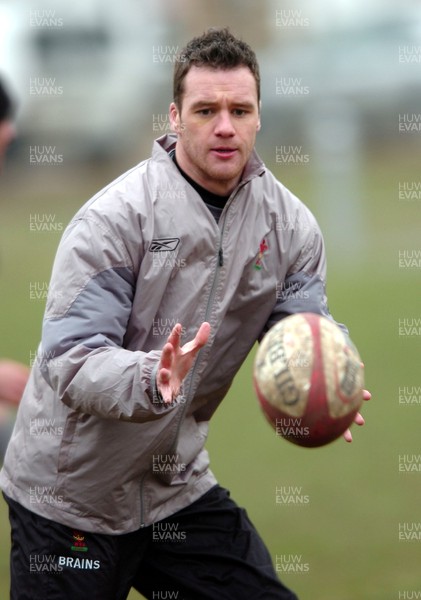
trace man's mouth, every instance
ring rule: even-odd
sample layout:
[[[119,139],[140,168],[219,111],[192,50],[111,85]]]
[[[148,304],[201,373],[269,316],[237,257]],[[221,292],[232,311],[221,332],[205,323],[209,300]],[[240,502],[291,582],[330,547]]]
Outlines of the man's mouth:
[[[237,151],[237,149],[236,148],[226,147],[216,147],[211,149],[212,153],[213,153],[219,157],[225,158],[229,158],[233,156]]]

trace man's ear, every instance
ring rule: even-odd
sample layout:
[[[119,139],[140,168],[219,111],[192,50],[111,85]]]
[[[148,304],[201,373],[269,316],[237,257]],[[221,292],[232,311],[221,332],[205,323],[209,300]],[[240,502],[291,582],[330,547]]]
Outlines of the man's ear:
[[[173,101],[170,105],[169,109],[170,125],[172,130],[176,133],[180,133],[181,129],[181,117],[177,106]]]

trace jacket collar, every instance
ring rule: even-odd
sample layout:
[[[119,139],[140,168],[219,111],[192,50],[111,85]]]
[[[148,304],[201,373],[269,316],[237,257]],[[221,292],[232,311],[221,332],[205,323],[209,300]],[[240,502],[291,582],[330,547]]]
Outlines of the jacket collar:
[[[175,149],[177,138],[176,134],[167,134],[155,139],[152,152],[152,159],[160,162],[162,161],[166,162],[170,160],[169,153],[172,149]],[[253,149],[252,153],[244,169],[239,185],[244,183],[255,177],[260,176],[265,172],[266,168],[263,162],[260,158],[255,149]]]

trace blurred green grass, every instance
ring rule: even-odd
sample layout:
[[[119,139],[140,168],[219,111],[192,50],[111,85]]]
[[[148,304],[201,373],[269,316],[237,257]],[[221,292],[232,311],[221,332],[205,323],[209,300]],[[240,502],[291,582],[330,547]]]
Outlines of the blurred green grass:
[[[261,414],[252,390],[251,373],[253,352],[248,358],[212,423],[208,446],[212,459],[212,467],[221,484],[229,488],[236,501],[244,506],[268,545],[274,561],[277,555],[301,555],[301,561],[309,566],[308,573],[284,574],[281,578],[305,600],[396,600],[404,590],[421,590],[420,562],[421,543],[398,541],[399,522],[421,522],[420,496],[421,473],[398,473],[399,454],[418,454],[421,404],[405,406],[398,403],[399,387],[420,385],[419,364],[421,338],[398,336],[398,319],[406,317],[420,317],[419,269],[398,269],[398,250],[419,248],[421,202],[403,203],[398,201],[398,181],[419,181],[419,167],[416,153],[403,153],[397,149],[394,153],[386,150],[376,152],[367,161],[361,175],[364,225],[369,234],[365,240],[366,254],[361,262],[344,271],[334,248],[328,246],[328,293],[331,312],[337,320],[346,323],[366,365],[366,387],[372,391],[374,400],[364,405],[365,427],[353,429],[354,441],[350,446],[341,439],[324,448],[308,450],[294,446],[276,436]],[[0,238],[1,326],[0,355],[28,362],[39,341],[44,301],[30,300],[29,287],[31,282],[48,282],[53,258],[60,236],[59,232],[29,232],[29,214],[49,213],[65,225],[80,205],[119,171],[81,169],[62,171],[56,169],[28,174],[19,180],[13,170],[2,181]],[[280,179],[308,204],[318,218],[318,206],[312,199],[312,177],[309,169],[297,167],[281,170]],[[5,504],[0,500],[0,598],[8,598],[8,527]],[[294,507],[276,503],[276,486],[297,486],[309,498],[308,504]],[[132,591],[130,600],[141,597]]]

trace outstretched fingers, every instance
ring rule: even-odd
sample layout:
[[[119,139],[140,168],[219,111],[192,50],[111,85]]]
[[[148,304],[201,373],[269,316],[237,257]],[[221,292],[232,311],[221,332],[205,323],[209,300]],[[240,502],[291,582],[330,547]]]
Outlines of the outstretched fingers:
[[[194,339],[186,343],[181,349],[183,354],[192,353],[196,355],[199,350],[206,344],[209,338],[210,330],[210,325],[208,322],[204,322],[200,327]]]
[[[353,422],[359,426],[365,425],[365,421],[362,415],[358,412],[355,416],[354,420],[355,421]],[[350,430],[351,429],[347,429],[343,435],[345,441],[349,443],[353,441],[352,434]],[[367,390],[363,390],[363,400],[367,401],[371,399],[371,393]]]
[[[181,324],[177,323],[173,328],[162,351],[157,373],[157,387],[165,403],[169,403],[173,401],[180,392],[181,386],[183,381],[190,369],[198,352],[208,342],[210,331],[210,323],[204,322],[200,327],[194,339],[188,342],[181,347],[180,344],[182,329]]]
[[[173,328],[167,340],[167,344],[171,344],[172,345],[174,349],[176,349],[180,347],[180,342],[182,330],[182,325],[178,322]]]

